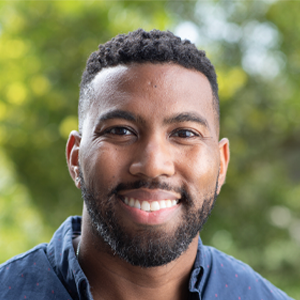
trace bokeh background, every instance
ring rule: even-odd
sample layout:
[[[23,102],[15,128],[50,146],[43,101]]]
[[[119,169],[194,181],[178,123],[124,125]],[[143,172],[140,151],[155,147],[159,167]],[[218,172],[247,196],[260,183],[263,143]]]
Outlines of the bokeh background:
[[[119,33],[124,33],[139,28],[169,30],[196,43],[199,48],[204,49],[216,67],[220,89],[221,115],[221,137],[227,136],[231,143],[231,160],[226,184],[223,188],[211,217],[201,234],[203,241],[249,264],[266,278],[296,299],[300,299],[300,101],[299,77],[300,73],[300,3],[296,1],[172,1],[0,1],[0,262],[28,249],[41,242],[48,242],[56,228],[70,215],[81,214],[82,200],[68,174],[64,154],[66,140],[70,131],[77,128],[77,103],[80,78],[88,56],[102,43]]]

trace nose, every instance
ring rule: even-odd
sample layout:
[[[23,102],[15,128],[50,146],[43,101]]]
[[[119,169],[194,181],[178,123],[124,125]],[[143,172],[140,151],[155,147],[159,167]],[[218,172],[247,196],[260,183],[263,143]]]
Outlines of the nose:
[[[172,146],[165,137],[159,137],[155,136],[148,139],[140,143],[137,149],[136,153],[134,153],[134,158],[129,168],[130,173],[135,176],[140,176],[149,179],[154,179],[162,176],[167,177],[174,175],[175,169],[172,152]]]

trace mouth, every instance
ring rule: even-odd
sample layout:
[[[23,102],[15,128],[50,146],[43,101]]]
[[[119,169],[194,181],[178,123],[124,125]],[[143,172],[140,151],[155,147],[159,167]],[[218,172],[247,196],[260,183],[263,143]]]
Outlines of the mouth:
[[[122,191],[121,194],[118,194],[118,198],[122,205],[120,207],[123,213],[123,217],[132,222],[136,224],[143,225],[160,225],[172,222],[177,219],[177,217],[181,212],[181,198],[173,193],[168,192],[160,190],[153,191],[145,190],[136,190],[126,191],[125,196]]]
[[[121,196],[120,198],[123,203],[128,206],[131,207],[147,212],[155,212],[176,206],[180,202],[179,199],[175,200],[166,199],[162,200],[152,201],[141,200],[130,197],[125,197]]]

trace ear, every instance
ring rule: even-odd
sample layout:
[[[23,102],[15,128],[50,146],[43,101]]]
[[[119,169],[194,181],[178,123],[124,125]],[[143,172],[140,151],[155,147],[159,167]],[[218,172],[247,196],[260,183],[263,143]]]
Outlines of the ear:
[[[66,158],[69,171],[70,174],[77,188],[80,188],[79,171],[79,151],[81,138],[80,134],[76,131],[72,131],[69,136],[66,147]]]
[[[217,193],[219,194],[220,191],[222,186],[225,182],[227,171],[228,166],[230,157],[229,145],[229,141],[227,138],[223,138],[219,143],[220,162],[219,173],[218,185],[218,189]]]

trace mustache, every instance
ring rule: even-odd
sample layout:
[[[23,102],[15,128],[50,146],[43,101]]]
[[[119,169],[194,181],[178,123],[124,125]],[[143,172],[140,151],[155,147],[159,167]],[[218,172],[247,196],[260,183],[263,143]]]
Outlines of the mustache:
[[[110,197],[114,195],[116,195],[121,191],[138,189],[142,188],[153,189],[159,189],[168,191],[172,191],[180,194],[181,196],[181,201],[186,203],[188,204],[192,204],[193,202],[185,186],[183,185],[180,187],[175,187],[170,185],[170,184],[163,182],[155,181],[151,181],[137,180],[137,181],[125,183],[119,183],[116,187],[112,189],[108,196]]]
[[[110,198],[113,196],[117,196],[120,191],[130,190],[142,188],[153,189],[159,189],[168,191],[172,191],[181,195],[180,200],[181,202],[190,207],[194,206],[193,200],[191,196],[188,192],[185,184],[179,187],[171,186],[170,184],[156,180],[137,180],[133,182],[128,182],[124,183],[124,182],[119,183],[116,187],[111,189],[107,196]],[[83,194],[87,197],[94,197],[92,191],[86,187],[81,168],[79,164],[79,174],[81,185],[81,189]]]

